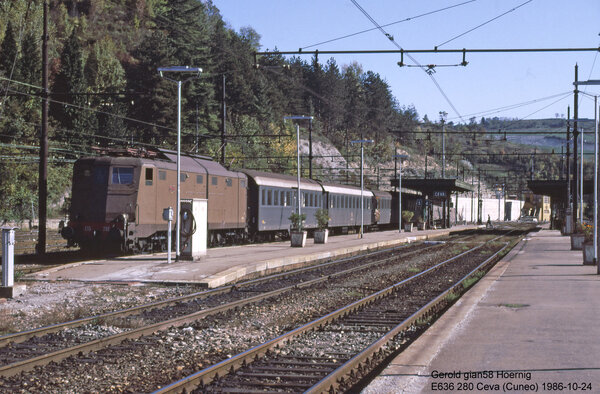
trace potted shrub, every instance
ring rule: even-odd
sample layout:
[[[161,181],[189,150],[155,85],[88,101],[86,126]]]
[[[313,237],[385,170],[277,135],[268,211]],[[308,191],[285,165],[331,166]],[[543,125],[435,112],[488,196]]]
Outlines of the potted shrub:
[[[570,236],[571,242],[571,250],[582,250],[583,248],[583,244],[585,236],[584,237],[583,229],[583,225],[580,223],[576,223],[574,231]]]
[[[422,217],[418,217],[416,221],[418,231],[419,230],[425,230],[425,225],[424,221]]]
[[[291,223],[290,231],[291,247],[304,247],[306,243],[307,236],[307,232],[303,230],[303,227],[306,216],[305,214],[292,213],[289,219]]]
[[[327,228],[330,218],[327,210],[323,209],[318,209],[315,213],[315,218],[317,222],[318,229],[314,233],[314,243],[319,244],[323,244],[327,242],[328,236],[328,230]]]
[[[404,224],[404,229],[407,233],[412,231],[413,223],[411,222],[413,215],[414,217],[414,212],[406,210],[402,212],[402,217]]]
[[[582,227],[584,237],[584,241],[582,245],[583,253],[583,265],[594,265],[594,245],[593,241],[594,229],[593,225],[588,224],[584,224]]]

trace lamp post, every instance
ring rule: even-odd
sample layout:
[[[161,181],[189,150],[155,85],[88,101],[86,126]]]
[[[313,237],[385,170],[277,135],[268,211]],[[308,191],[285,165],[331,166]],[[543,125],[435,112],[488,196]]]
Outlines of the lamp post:
[[[444,111],[439,111],[442,129],[442,178],[445,178],[445,121],[448,114]]]
[[[301,193],[300,180],[301,176],[300,175],[301,171],[300,152],[300,143],[299,130],[299,126],[296,122],[297,146],[297,197],[297,210],[299,217],[301,214]],[[284,116],[284,121],[289,119],[290,120],[309,120],[312,129],[312,122],[313,116],[306,116],[301,115],[297,116]]]
[[[375,141],[373,140],[360,139],[362,140],[357,140],[351,141],[352,144],[359,143],[361,144],[361,165],[360,169],[361,187],[361,197],[360,201],[361,217],[360,238],[363,238],[364,232],[364,196],[363,198],[364,190],[363,165],[364,161],[364,143],[372,143]]]
[[[402,183],[401,179],[402,175],[402,161],[408,159],[409,156],[405,154],[397,154],[393,157],[399,159],[400,167],[399,165],[398,182],[398,209],[399,233],[401,233],[402,229],[402,219],[401,221],[402,216],[401,187]]]
[[[580,168],[580,203],[580,207],[581,213],[579,217],[580,219],[580,223],[583,224],[583,212],[584,208],[583,203],[583,185],[584,157],[584,130],[582,126],[580,134],[581,140],[581,145]]]
[[[597,266],[597,274],[600,274],[600,264],[598,264],[598,259],[600,251],[598,249],[600,243],[598,239],[599,235],[598,230],[598,192],[599,162],[598,164],[599,156],[599,128],[597,112],[598,110],[597,96],[595,96],[594,104],[595,120],[595,140],[594,144],[595,146],[594,153],[595,151],[594,169],[595,167],[594,176],[594,216],[593,220],[594,224],[594,261]],[[577,92],[578,85],[600,85],[600,80],[577,81],[577,77],[573,85],[575,85]]]
[[[178,97],[177,120],[177,180],[176,203],[176,260],[179,260],[180,252],[180,229],[181,225],[180,214],[180,205],[181,201],[180,186],[180,178],[181,168],[180,164],[181,146],[181,89],[182,83],[197,77],[198,78],[203,69],[197,67],[183,66],[174,66],[172,67],[160,67],[157,69],[161,77],[170,81],[177,83]],[[170,78],[165,76],[165,74],[170,74],[193,75],[185,79],[180,79]]]

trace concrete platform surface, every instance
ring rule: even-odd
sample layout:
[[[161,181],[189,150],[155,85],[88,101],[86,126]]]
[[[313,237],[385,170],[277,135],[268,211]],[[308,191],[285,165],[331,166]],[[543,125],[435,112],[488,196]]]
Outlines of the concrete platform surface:
[[[577,391],[600,392],[600,277],[595,266],[583,266],[581,251],[571,251],[569,237],[561,236],[558,231],[543,230],[532,234],[523,241],[421,336],[403,352],[364,390],[364,394],[436,392],[573,392]]]
[[[148,255],[122,257],[111,259],[80,262],[66,265],[28,275],[27,279],[48,280],[110,281],[125,282],[197,283],[211,288],[216,287],[268,271],[276,271],[285,266],[299,267],[320,260],[339,258],[364,251],[390,247],[408,242],[447,235],[451,232],[477,228],[472,225],[462,225],[447,229],[406,232],[390,231],[366,233],[362,239],[356,234],[335,236],[329,237],[328,244],[314,244],[312,239],[308,239],[305,248],[292,248],[289,241],[209,249],[207,255],[196,261],[180,261],[167,264],[167,253]]]

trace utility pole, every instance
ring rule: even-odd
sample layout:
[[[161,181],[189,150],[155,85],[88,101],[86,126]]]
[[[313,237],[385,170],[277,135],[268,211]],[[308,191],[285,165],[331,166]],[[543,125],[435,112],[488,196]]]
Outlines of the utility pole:
[[[479,169],[478,172],[478,200],[477,223],[479,226],[482,222],[481,213],[482,204],[481,197],[481,169]]]
[[[444,111],[440,111],[440,116],[442,128],[442,178],[445,178],[445,126],[445,118],[448,114]]]
[[[567,127],[566,150],[566,170],[567,188],[565,220],[566,232],[569,235],[572,231],[572,219],[567,218],[572,218],[573,208],[572,209],[571,188],[570,158],[570,141],[571,137],[570,132],[570,106],[568,106],[567,113]]]
[[[38,242],[36,246],[36,250],[37,254],[43,256],[46,252],[46,230],[47,208],[47,177],[48,155],[48,58],[48,2],[44,0],[43,7],[43,26],[42,49],[42,118],[40,142],[40,158],[39,169],[38,192]]]
[[[226,141],[225,137],[226,131],[226,90],[225,86],[226,78],[225,74],[223,74],[222,79],[222,117],[221,140],[221,164],[224,165],[225,163],[225,159]]]
[[[312,117],[309,121],[309,178],[313,180],[313,176],[312,165],[313,159],[312,140]]]
[[[578,181],[578,170],[577,172],[578,164],[578,150],[577,143],[579,134],[578,127],[578,66],[576,63],[575,68],[575,78],[574,101],[574,107],[573,130],[573,182],[575,186],[572,188],[572,192],[573,218],[575,222],[578,217],[577,187]]]

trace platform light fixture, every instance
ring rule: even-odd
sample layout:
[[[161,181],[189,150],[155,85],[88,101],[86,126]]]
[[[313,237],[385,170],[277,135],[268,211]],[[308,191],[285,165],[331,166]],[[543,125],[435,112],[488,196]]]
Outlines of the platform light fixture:
[[[181,168],[180,164],[181,146],[181,87],[183,83],[200,76],[202,69],[198,67],[182,66],[173,66],[169,67],[157,67],[160,77],[175,83],[177,84],[178,99],[177,116],[177,180],[176,203],[176,210],[175,214],[176,220],[176,261],[178,261],[180,256],[180,230],[181,226],[180,213],[181,196],[180,191],[180,184]],[[179,79],[165,76],[170,74],[184,76],[189,76],[186,78],[181,78]]]
[[[363,166],[364,160],[364,143],[374,143],[374,140],[364,139],[359,140],[355,140],[350,142],[353,144],[360,143],[361,149],[361,164],[360,168],[361,190],[361,197],[360,202],[361,202],[360,206],[361,210],[361,222],[360,233],[359,237],[363,239],[364,233],[364,196],[363,198],[364,190],[364,181],[363,170],[364,164]]]
[[[397,154],[393,156],[395,157],[394,158],[398,159],[399,163],[398,182],[398,209],[399,233],[401,233],[402,229],[402,209],[401,194],[402,180],[401,182],[402,176],[402,163],[403,161],[408,159],[409,157],[408,155],[404,154]]]
[[[301,171],[300,154],[300,144],[299,129],[299,125],[300,124],[296,123],[297,145],[297,205],[297,211],[298,215],[301,215],[301,198],[300,175]],[[295,115],[297,116],[283,116],[284,121],[289,120],[309,120],[310,124],[312,125],[313,116]]]

